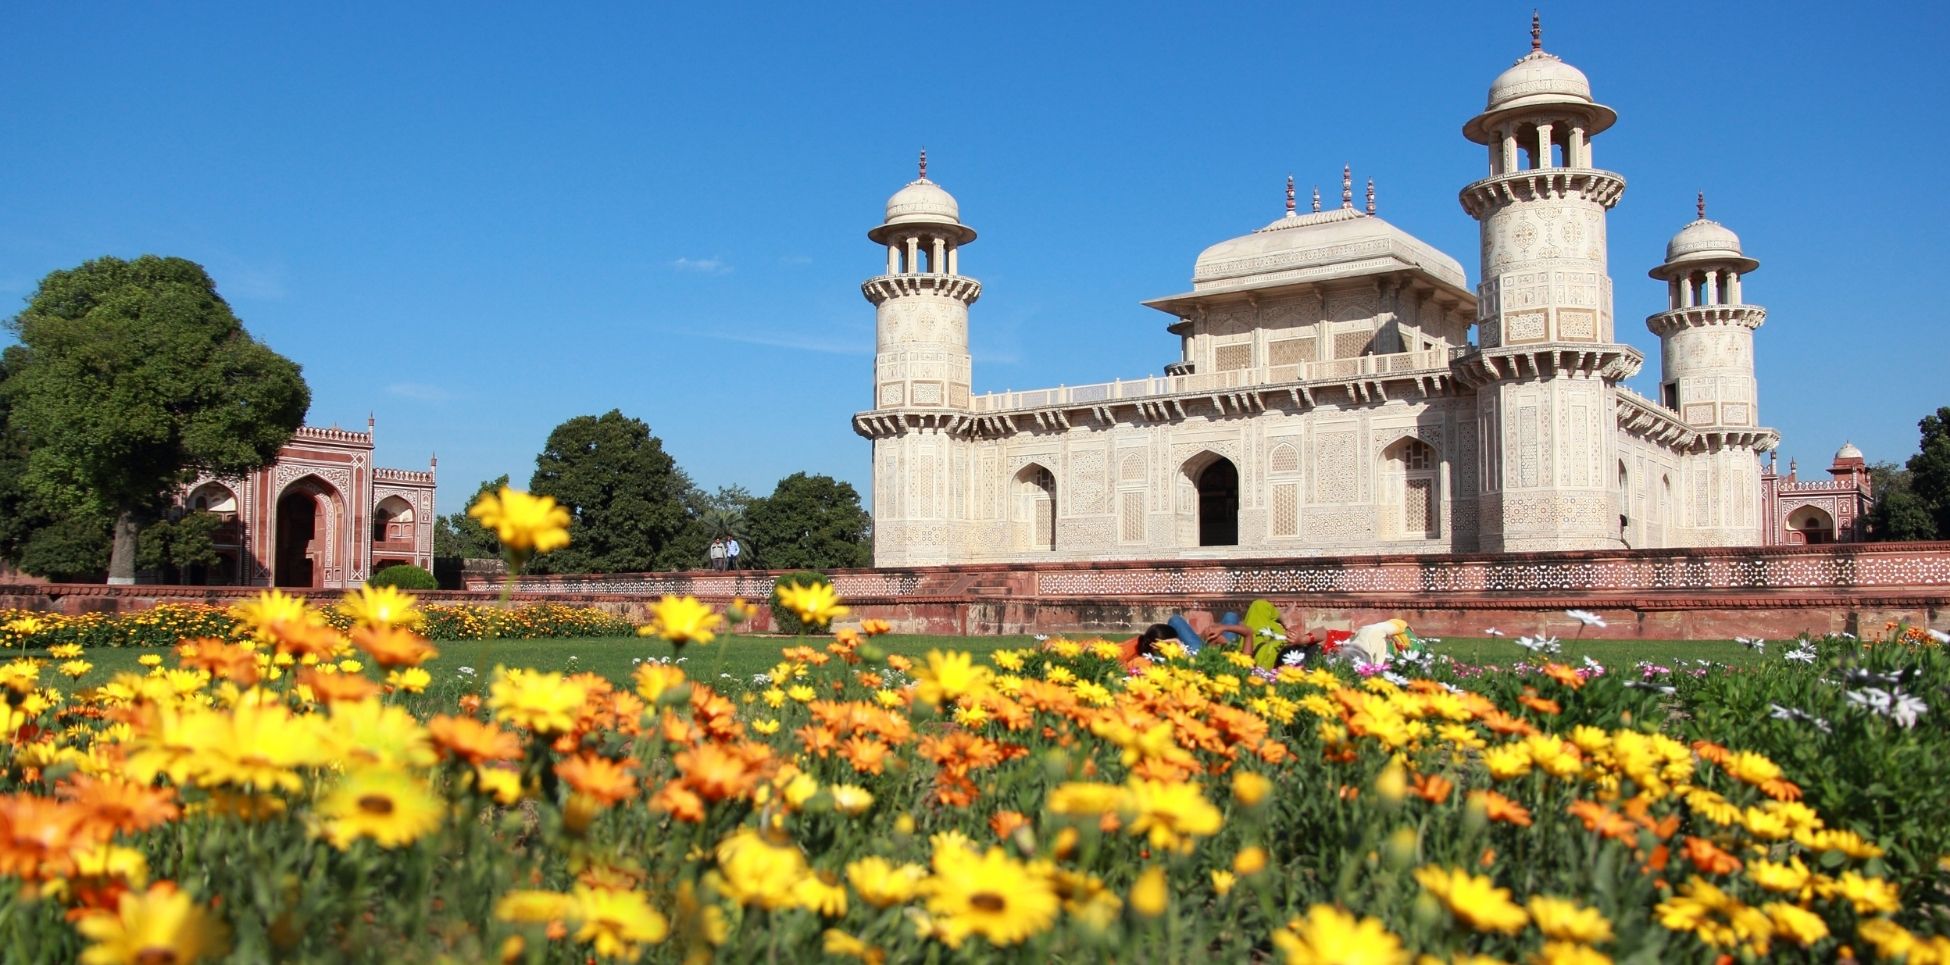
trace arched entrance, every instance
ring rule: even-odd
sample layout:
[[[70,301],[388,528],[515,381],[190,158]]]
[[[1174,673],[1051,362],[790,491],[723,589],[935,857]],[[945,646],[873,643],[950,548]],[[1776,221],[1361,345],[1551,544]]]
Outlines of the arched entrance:
[[[1217,457],[1194,476],[1198,507],[1198,546],[1230,546],[1238,544],[1239,479],[1236,466],[1225,457]]]
[[[276,545],[274,555],[273,585],[281,587],[320,588],[325,586],[328,573],[334,562],[331,551],[336,493],[328,484],[314,476],[309,476],[292,483],[276,503]]]
[[[1790,543],[1819,544],[1835,542],[1835,526],[1832,516],[1824,510],[1814,506],[1803,506],[1791,512],[1787,520],[1788,538]]]

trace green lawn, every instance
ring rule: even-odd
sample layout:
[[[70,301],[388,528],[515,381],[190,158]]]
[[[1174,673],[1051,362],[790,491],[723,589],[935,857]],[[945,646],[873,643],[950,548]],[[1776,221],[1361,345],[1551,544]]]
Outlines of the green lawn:
[[[1620,663],[1628,665],[1644,660],[1670,667],[1678,662],[1704,659],[1727,664],[1742,664],[1764,657],[1731,640],[1581,640],[1568,637],[1560,637],[1562,652],[1556,659],[1576,663],[1586,656],[1609,666]],[[1536,657],[1509,638],[1473,638],[1449,637],[1434,646],[1435,651],[1467,663],[1508,664]],[[1773,652],[1787,644],[1770,640],[1767,651]]]

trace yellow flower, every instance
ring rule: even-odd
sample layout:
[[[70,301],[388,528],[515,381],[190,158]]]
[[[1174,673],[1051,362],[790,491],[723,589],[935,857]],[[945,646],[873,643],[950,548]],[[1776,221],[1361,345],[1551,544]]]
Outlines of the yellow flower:
[[[1741,751],[1733,754],[1727,759],[1724,766],[1730,775],[1743,782],[1757,786],[1780,778],[1783,772],[1776,764],[1763,755],[1749,751]]]
[[[849,816],[856,816],[870,809],[874,802],[874,796],[865,789],[855,785],[845,784],[832,785],[830,790],[835,810]]]
[[[1233,869],[1239,876],[1252,876],[1263,870],[1268,862],[1268,857],[1264,848],[1257,845],[1252,845],[1240,850],[1235,857],[1233,863]]]
[[[1168,909],[1170,895],[1168,881],[1164,868],[1155,864],[1147,867],[1140,875],[1132,887],[1129,898],[1130,907],[1144,918],[1157,918]]]
[[[1218,832],[1223,821],[1220,811],[1203,798],[1199,785],[1185,782],[1166,783],[1152,780],[1133,780],[1128,783],[1130,807],[1136,812],[1129,829],[1135,834],[1146,834],[1153,848],[1177,847],[1182,851],[1189,851],[1193,843],[1190,838],[1209,836]]]
[[[55,659],[66,660],[79,659],[85,651],[79,644],[67,643],[49,647],[47,652],[50,657]]]
[[[1828,936],[1829,930],[1824,920],[1818,915],[1798,906],[1783,902],[1770,902],[1762,908],[1774,925],[1777,932],[1805,948]]]
[[[1785,863],[1777,863],[1760,860],[1749,861],[1746,867],[1748,878],[1764,889],[1805,899],[1811,891],[1814,875],[1798,857],[1792,857]]]
[[[78,958],[82,965],[113,965],[154,962],[186,963],[221,957],[228,952],[228,931],[221,919],[205,910],[171,883],[163,882],[150,886],[146,891],[122,893],[115,911],[95,910],[78,920],[76,930],[92,943]]]
[[[1588,946],[1565,941],[1551,941],[1545,943],[1530,960],[1531,965],[1612,965],[1611,957]],[[1451,960],[1451,965],[1458,965],[1465,960],[1459,958]]]
[[[632,890],[614,890],[578,885],[572,892],[575,905],[574,917],[581,923],[574,937],[577,941],[592,944],[598,957],[635,959],[640,953],[639,945],[661,943],[669,933],[668,923],[662,914],[652,908],[643,894]]]
[[[1839,851],[1853,859],[1862,860],[1880,857],[1885,853],[1883,849],[1865,840],[1855,832],[1841,829],[1821,830],[1803,826],[1795,831],[1795,840],[1810,851],[1819,852],[1830,850]]]
[[[489,702],[497,720],[522,726],[539,735],[552,735],[566,732],[574,728],[580,710],[587,698],[586,685],[565,679],[561,673],[497,669],[498,678],[492,686]]]
[[[138,657],[138,662],[143,666],[153,668],[162,665],[163,659],[161,656],[154,654],[144,654]]]
[[[504,922],[538,924],[567,919],[576,912],[577,902],[572,896],[555,892],[517,889],[508,892],[495,904],[494,917]]]
[[[654,606],[650,615],[650,622],[638,630],[639,635],[660,637],[678,647],[688,643],[709,644],[724,627],[724,618],[709,607],[692,596],[679,597],[666,595]]]
[[[827,929],[822,936],[822,949],[828,956],[856,959],[869,965],[881,965],[886,959],[885,951],[864,941],[849,933],[838,929]]]
[[[1060,904],[1048,878],[992,847],[980,857],[959,844],[950,844],[935,851],[935,873],[926,883],[928,912],[933,915],[944,942],[955,948],[970,934],[978,934],[997,946],[1015,945],[1045,931],[1054,923]]]
[[[1900,898],[1898,886],[1883,879],[1867,877],[1851,870],[1843,873],[1840,878],[1829,887],[1824,897],[1840,896],[1852,903],[1858,915],[1890,914],[1900,910]]]
[[[251,600],[233,605],[228,612],[230,616],[251,629],[257,638],[268,641],[275,638],[275,628],[282,625],[307,626],[320,624],[323,620],[316,612],[309,609],[303,597],[284,594],[280,589],[269,589],[261,592]]]
[[[817,695],[816,690],[808,684],[798,684],[786,689],[786,696],[795,702],[804,703],[810,703]]]
[[[71,678],[78,678],[85,675],[93,669],[93,665],[87,661],[81,660],[69,660],[61,663],[58,667],[59,672]]]
[[[918,681],[917,695],[922,700],[935,706],[954,701],[968,694],[978,694],[986,690],[990,679],[989,668],[976,666],[971,655],[964,652],[943,652],[932,649],[927,656],[927,666],[916,669],[915,674]]]
[[[1210,874],[1214,891],[1220,897],[1226,897],[1237,883],[1237,877],[1234,872],[1221,869],[1214,869]]]
[[[419,667],[410,667],[390,672],[385,681],[390,685],[404,692],[416,694],[422,693],[431,682],[431,677],[428,671]]]
[[[494,531],[503,546],[524,557],[531,553],[545,553],[569,545],[570,513],[549,496],[536,496],[504,486],[495,494],[484,494],[467,511],[484,526]]]
[[[1612,923],[1597,909],[1583,906],[1566,899],[1536,894],[1527,901],[1527,907],[1537,927],[1547,938],[1589,945],[1607,942],[1613,938]]]
[[[1416,880],[1446,905],[1461,923],[1475,931],[1513,934],[1522,930],[1529,920],[1526,912],[1512,901],[1508,889],[1497,887],[1489,877],[1472,875],[1460,869],[1446,869],[1425,866],[1414,873]]]
[[[359,837],[371,838],[382,847],[390,848],[408,844],[439,826],[443,811],[442,803],[422,781],[402,771],[391,768],[369,767],[348,772],[320,803],[319,813],[326,821],[324,834],[333,845],[344,851]]]
[[[523,796],[523,790],[519,773],[512,770],[477,766],[475,772],[476,778],[475,787],[480,793],[493,799],[502,806],[511,806],[519,802]]]
[[[732,834],[717,845],[716,856],[724,879],[726,896],[742,904],[776,910],[795,906],[797,882],[807,874],[806,862],[799,849],[789,844],[775,844],[759,831],[747,828]]]
[[[752,721],[751,726],[752,730],[762,735],[770,735],[775,734],[781,729],[781,722],[775,718],[767,718]]]
[[[828,872],[813,872],[800,879],[794,889],[796,901],[800,907],[828,918],[840,918],[845,916],[847,911],[847,893],[845,887],[840,884],[837,877]]]
[[[424,623],[425,615],[415,608],[417,598],[392,586],[375,587],[368,584],[346,595],[338,607],[339,611],[352,619],[357,626],[416,628]]]
[[[1520,742],[1489,747],[1482,752],[1483,762],[1494,780],[1508,780],[1528,774],[1532,765],[1530,750],[1525,744]]]
[[[916,865],[906,864],[896,866],[879,856],[871,856],[846,864],[846,878],[863,901],[880,908],[907,902],[917,895],[920,883],[926,876],[926,870]]]
[[[803,586],[795,582],[779,584],[775,590],[779,602],[788,609],[794,611],[801,621],[809,626],[824,626],[834,619],[849,614],[849,608],[839,605],[837,593],[830,583],[816,582]]]
[[[1244,770],[1234,770],[1231,782],[1233,797],[1240,804],[1249,808],[1257,807],[1271,791],[1273,786],[1271,781],[1262,775]]]
[[[1305,914],[1274,933],[1273,942],[1287,965],[1406,965],[1410,960],[1399,939],[1374,917],[1357,919],[1351,914],[1335,906],[1315,905]]]

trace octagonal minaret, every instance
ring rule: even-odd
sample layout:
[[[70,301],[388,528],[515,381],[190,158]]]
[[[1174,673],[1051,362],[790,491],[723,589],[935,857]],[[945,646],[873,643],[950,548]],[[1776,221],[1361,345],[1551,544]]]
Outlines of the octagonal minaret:
[[[869,239],[886,247],[886,272],[864,281],[861,291],[878,310],[873,409],[854,416],[855,431],[873,440],[874,563],[880,567],[951,562],[965,557],[966,523],[963,486],[966,454],[959,439],[970,408],[971,360],[968,344],[968,309],[981,293],[980,282],[959,273],[958,247],[974,240],[977,232],[960,222],[957,200],[927,177],[927,156],[922,151],[918,176],[887,200],[884,222],[868,232]]]
[[[1759,452],[1771,449],[1779,439],[1774,430],[1758,426],[1753,334],[1765,321],[1766,309],[1743,301],[1742,279],[1758,267],[1758,261],[1744,254],[1737,234],[1705,216],[1704,193],[1697,199],[1697,217],[1669,241],[1664,262],[1648,273],[1668,285],[1668,310],[1647,317],[1648,328],[1661,339],[1661,402],[1700,433],[1699,451],[1688,460],[1689,492],[1704,491],[1709,498],[1696,500],[1685,524],[1697,534],[1696,542],[1707,545],[1753,545],[1763,542],[1759,509]]]
[[[1638,370],[1643,357],[1614,339],[1612,285],[1607,266],[1606,215],[1626,186],[1621,175],[1593,167],[1593,139],[1612,125],[1617,113],[1594,100],[1585,74],[1542,49],[1540,24],[1533,18],[1531,51],[1493,81],[1485,110],[1463,126],[1464,137],[1488,148],[1488,176],[1462,189],[1461,204],[1480,224],[1482,262],[1478,294],[1478,351],[1458,361],[1459,374],[1476,386],[1483,484],[1478,506],[1481,549],[1506,552],[1612,548],[1623,545],[1616,509],[1615,384]]]

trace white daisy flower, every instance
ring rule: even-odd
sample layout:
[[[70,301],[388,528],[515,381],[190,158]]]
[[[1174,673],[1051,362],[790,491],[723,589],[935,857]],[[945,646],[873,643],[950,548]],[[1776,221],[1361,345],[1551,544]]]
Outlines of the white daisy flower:
[[[1505,636],[1504,632],[1497,628],[1492,627],[1483,631],[1484,635],[1491,638],[1499,638]]]
[[[1598,614],[1583,610],[1574,609],[1566,611],[1566,615],[1585,626],[1592,626],[1603,628],[1607,626],[1606,621]]]
[[[1758,653],[1765,651],[1767,641],[1763,638],[1755,637],[1735,637],[1735,642],[1750,650]]]

